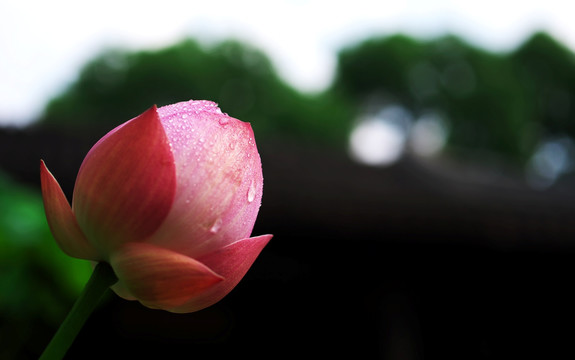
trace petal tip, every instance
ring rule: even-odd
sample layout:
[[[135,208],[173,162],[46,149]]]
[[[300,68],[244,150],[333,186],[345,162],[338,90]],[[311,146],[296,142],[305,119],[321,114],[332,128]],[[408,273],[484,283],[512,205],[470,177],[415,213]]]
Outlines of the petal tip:
[[[62,250],[70,256],[78,258],[93,260],[98,260],[98,255],[96,250],[88,241],[79,225],[66,197],[57,181],[48,169],[42,159],[40,163],[41,188],[46,217],[49,226],[54,238]]]

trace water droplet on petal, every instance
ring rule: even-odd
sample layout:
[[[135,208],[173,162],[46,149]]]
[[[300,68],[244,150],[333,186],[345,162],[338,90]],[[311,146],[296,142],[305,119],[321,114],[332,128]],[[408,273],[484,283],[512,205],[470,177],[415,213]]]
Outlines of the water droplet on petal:
[[[219,231],[222,225],[222,219],[220,218],[218,218],[213,224],[210,229],[210,233],[215,234]]]
[[[225,125],[229,123],[229,118],[227,116],[223,116],[219,118],[219,124],[221,125]]]
[[[255,181],[252,180],[247,195],[247,201],[251,203],[255,198],[256,190],[256,186]]]

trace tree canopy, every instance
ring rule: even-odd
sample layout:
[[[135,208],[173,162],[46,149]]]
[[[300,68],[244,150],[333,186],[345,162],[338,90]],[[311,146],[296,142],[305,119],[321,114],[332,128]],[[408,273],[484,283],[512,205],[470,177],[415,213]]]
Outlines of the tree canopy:
[[[191,99],[208,99],[219,103],[222,110],[239,119],[251,122],[259,135],[291,136],[344,144],[355,118],[370,106],[401,105],[416,115],[432,110],[445,115],[450,127],[448,145],[461,148],[486,150],[523,162],[531,155],[537,143],[550,134],[575,135],[575,123],[571,120],[575,114],[575,55],[546,33],[537,33],[516,49],[508,53],[493,53],[477,48],[454,36],[446,36],[430,40],[420,40],[403,35],[370,38],[341,50],[338,55],[338,65],[333,84],[322,93],[304,94],[285,83],[277,74],[271,62],[264,53],[244,43],[230,40],[206,47],[190,38],[160,50],[136,51],[109,49],[87,64],[72,85],[48,104],[41,123],[55,126],[109,128],[137,115],[153,104],[161,105]]]
[[[160,106],[190,99],[205,99],[217,102],[222,110],[232,116],[252,123],[258,134],[290,135],[323,139],[327,141],[343,141],[346,133],[346,111],[341,102],[321,94],[302,94],[283,82],[277,75],[269,59],[261,51],[242,43],[230,40],[208,47],[202,46],[194,40],[187,39],[172,46],[154,51],[140,51],[132,52],[116,49],[107,50],[83,68],[76,82],[48,104],[41,122],[49,125],[72,127],[111,128],[139,114],[153,104]]]

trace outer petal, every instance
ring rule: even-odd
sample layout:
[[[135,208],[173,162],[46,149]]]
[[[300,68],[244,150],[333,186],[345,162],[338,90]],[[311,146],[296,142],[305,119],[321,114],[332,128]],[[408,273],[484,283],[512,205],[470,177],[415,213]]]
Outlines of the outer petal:
[[[60,248],[67,254],[73,257],[92,260],[100,260],[96,250],[87,240],[84,234],[80,228],[73,213],[66,197],[57,181],[49,171],[43,161],[40,162],[41,187],[46,216],[52,233]]]
[[[184,304],[169,310],[173,312],[182,313],[197,311],[212,305],[219,301],[233,289],[245,275],[261,251],[271,239],[273,235],[264,235],[256,237],[239,240],[223,248],[217,250],[198,259],[198,260],[225,278],[223,281],[208,289],[197,296],[192,298]]]
[[[198,261],[181,254],[145,243],[128,243],[113,253],[111,257],[111,264],[119,280],[119,287],[124,289],[119,295],[127,295],[128,299],[137,299],[146,307],[168,310],[181,305],[223,280],[223,278]]]
[[[151,241],[195,258],[236,241],[250,236],[261,202],[263,181],[261,163],[250,124],[241,121],[222,113],[215,103],[207,101],[189,101],[163,107],[157,110],[172,146],[177,169],[177,190],[174,204],[166,220]]]
[[[125,242],[142,240],[154,232],[164,220],[172,205],[176,188],[175,165],[169,142],[159,120],[155,106],[144,113],[115,129],[104,137],[93,147],[84,160],[78,175],[74,192],[73,209],[79,224],[90,241],[105,252]]]

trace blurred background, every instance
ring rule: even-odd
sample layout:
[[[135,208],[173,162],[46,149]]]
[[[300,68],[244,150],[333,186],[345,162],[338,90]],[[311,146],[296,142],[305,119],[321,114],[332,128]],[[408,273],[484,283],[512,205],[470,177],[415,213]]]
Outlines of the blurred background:
[[[0,277],[0,359],[35,359],[41,353],[92,272],[88,262],[68,258],[56,246],[46,225],[39,188],[38,159],[44,159],[70,198],[81,160],[93,144],[110,129],[149,108],[190,99],[211,99],[230,115],[252,123],[263,162],[265,184],[263,202],[254,233],[276,235],[243,281],[229,296],[211,308],[193,314],[176,315],[148,309],[110,294],[91,318],[68,353],[70,359],[102,358],[111,354],[133,358],[222,358],[226,356],[273,358],[436,359],[494,359],[539,355],[545,358],[573,358],[573,296],[570,290],[574,259],[575,162],[575,24],[571,18],[573,5],[563,1],[378,1],[330,2],[323,0],[242,1],[83,2],[26,0],[0,3]]]

